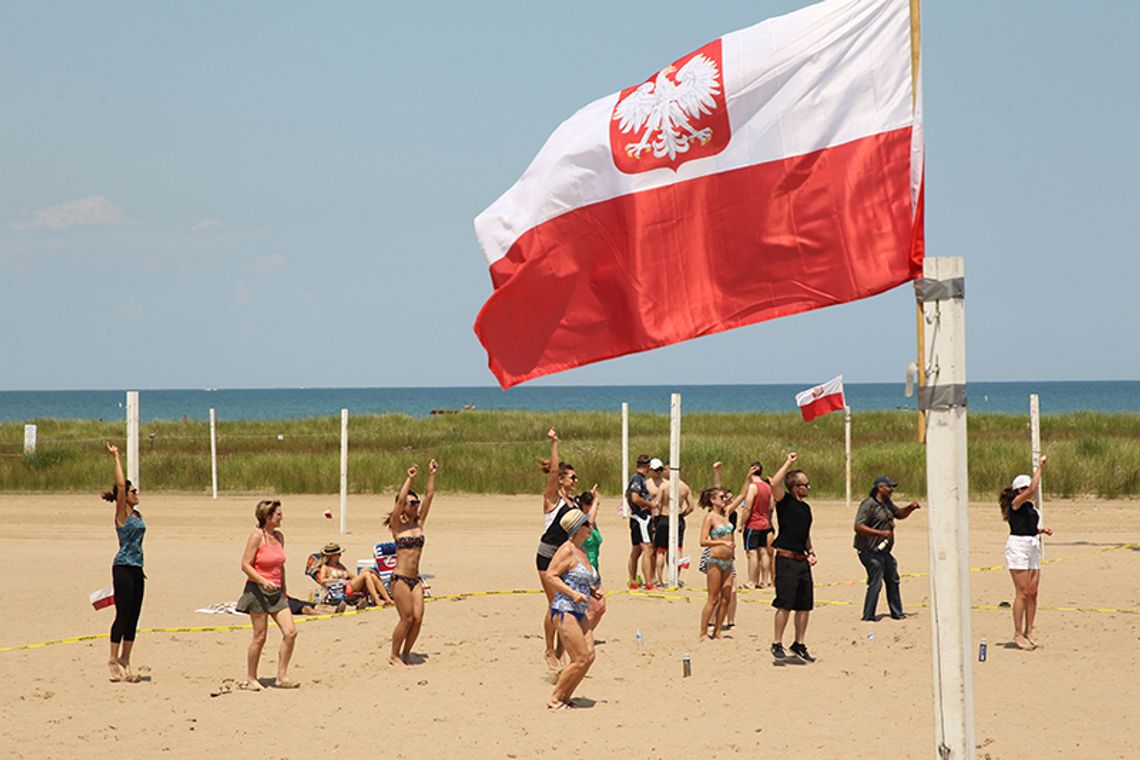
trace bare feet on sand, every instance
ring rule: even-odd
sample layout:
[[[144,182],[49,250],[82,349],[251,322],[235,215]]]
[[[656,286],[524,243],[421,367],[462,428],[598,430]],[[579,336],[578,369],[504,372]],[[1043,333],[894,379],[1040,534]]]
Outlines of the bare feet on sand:
[[[123,679],[123,673],[119,665],[118,659],[110,659],[108,662],[108,666],[110,673],[110,682],[121,682]]]
[[[1021,634],[1016,634],[1014,641],[1017,647],[1022,650],[1031,651],[1036,647],[1028,638]]]
[[[405,667],[406,665],[402,658],[392,655],[389,659],[389,664],[395,666],[401,667]]]

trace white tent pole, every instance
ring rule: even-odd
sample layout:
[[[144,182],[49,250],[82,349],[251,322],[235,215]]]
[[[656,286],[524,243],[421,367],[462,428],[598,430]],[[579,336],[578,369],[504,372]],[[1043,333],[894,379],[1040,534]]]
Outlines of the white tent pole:
[[[139,488],[139,391],[127,391],[126,396],[127,453],[127,479],[131,481],[135,488]]]
[[[846,494],[846,504],[848,511],[850,511],[852,502],[851,496],[852,490],[852,458],[851,435],[852,416],[850,406],[844,406],[845,433],[845,472]]]
[[[668,549],[669,584],[673,589],[678,586],[679,505],[678,498],[681,466],[680,434],[681,428],[681,393],[673,393],[671,397],[670,412],[670,454],[669,469],[670,475],[669,490],[670,507],[668,523],[669,536]]]
[[[629,459],[629,402],[622,402],[621,407],[621,471],[622,475],[621,488],[622,517],[628,519],[630,515],[629,505],[625,495],[625,491],[630,478],[628,465]]]
[[[931,612],[933,693],[936,745],[935,757],[965,759],[975,758],[975,743],[971,640],[971,607],[969,574],[968,489],[964,293],[964,270],[962,257],[926,257],[924,264],[924,279],[917,288],[923,308],[926,353],[922,368],[928,383],[920,390],[919,407],[926,411],[926,444],[928,523],[931,579]]]
[[[342,535],[348,534],[348,430],[349,410],[345,407],[341,412],[341,435],[340,458],[340,500],[339,504],[340,522],[340,531]]]
[[[217,501],[218,495],[217,445],[216,428],[216,412],[215,408],[209,408],[209,415],[211,455],[212,489],[212,498]]]
[[[1033,471],[1039,466],[1041,454],[1040,425],[1040,411],[1038,394],[1030,394],[1031,464]],[[1034,498],[1039,517],[1039,524],[1044,526],[1043,505],[1043,486],[1039,475],[1038,486]],[[1044,535],[1039,535],[1038,539],[1041,546],[1041,555],[1043,560],[1045,548]]]

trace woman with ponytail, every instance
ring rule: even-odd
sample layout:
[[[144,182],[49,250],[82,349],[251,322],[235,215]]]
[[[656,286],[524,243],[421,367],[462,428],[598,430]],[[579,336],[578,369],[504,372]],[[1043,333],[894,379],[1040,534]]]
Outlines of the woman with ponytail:
[[[116,616],[110,631],[110,653],[108,664],[113,682],[137,682],[142,679],[132,671],[130,661],[143,599],[145,585],[142,544],[146,526],[137,507],[139,503],[138,492],[124,476],[118,448],[107,442],[107,449],[114,459],[115,482],[111,490],[102,493],[102,498],[115,505],[115,525],[120,548],[113,561],[112,572]]]

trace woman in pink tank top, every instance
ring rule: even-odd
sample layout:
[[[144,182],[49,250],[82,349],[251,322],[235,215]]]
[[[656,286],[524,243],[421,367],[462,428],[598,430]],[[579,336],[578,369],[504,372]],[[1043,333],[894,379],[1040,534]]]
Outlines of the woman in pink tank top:
[[[267,638],[268,619],[271,615],[282,633],[283,639],[279,653],[277,677],[275,684],[276,688],[296,688],[300,684],[288,678],[288,666],[293,652],[297,632],[287,600],[284,568],[285,556],[283,533],[279,529],[283,518],[280,500],[261,500],[255,509],[258,529],[249,534],[240,566],[248,579],[235,609],[249,614],[253,630],[253,638],[247,652],[247,679],[238,686],[243,689],[256,691],[262,689],[257,673],[260,657]]]

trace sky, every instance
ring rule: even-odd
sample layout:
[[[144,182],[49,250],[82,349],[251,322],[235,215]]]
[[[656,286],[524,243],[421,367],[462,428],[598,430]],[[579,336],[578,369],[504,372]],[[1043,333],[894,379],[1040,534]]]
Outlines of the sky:
[[[514,183],[556,126],[586,103],[645,80],[653,71],[720,35],[809,4],[800,0],[736,2],[453,2],[311,4],[295,2],[16,2],[0,4],[0,309],[0,389],[447,386],[496,385],[471,325],[492,288],[472,219]],[[923,3],[927,256],[963,256],[966,274],[967,376],[976,380],[1140,379],[1139,332],[1130,304],[1140,270],[1135,228],[1140,216],[1140,99],[1138,91],[1140,4],[1129,2],[1057,3],[979,0]],[[842,372],[849,382],[901,381],[916,346],[913,290],[907,285],[874,298],[751,326],[542,378],[530,384],[817,383]]]

